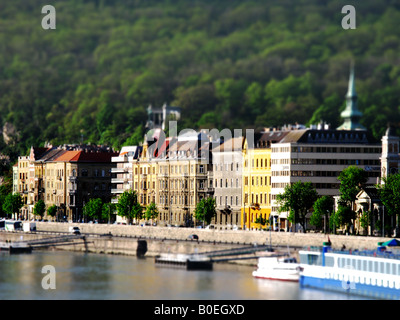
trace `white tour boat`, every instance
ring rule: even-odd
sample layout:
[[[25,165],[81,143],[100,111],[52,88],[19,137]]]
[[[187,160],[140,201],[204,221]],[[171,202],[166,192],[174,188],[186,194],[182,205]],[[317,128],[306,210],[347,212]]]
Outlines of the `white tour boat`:
[[[287,257],[283,258],[274,256],[276,257],[260,257],[257,266],[257,270],[253,271],[252,275],[256,278],[275,280],[288,281],[299,281],[299,276],[300,266],[294,257]]]
[[[364,251],[352,250],[333,251],[329,245],[325,245],[321,248],[309,248],[305,250],[299,251],[300,261],[302,269],[299,282],[301,287],[309,287],[342,292],[374,298],[385,299],[400,299],[400,256],[386,251],[382,246],[375,250]]]

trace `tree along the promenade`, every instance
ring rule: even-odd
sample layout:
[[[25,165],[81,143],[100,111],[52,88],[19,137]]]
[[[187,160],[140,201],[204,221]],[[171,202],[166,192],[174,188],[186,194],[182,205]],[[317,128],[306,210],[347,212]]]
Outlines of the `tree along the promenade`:
[[[310,222],[313,225],[318,228],[320,228],[324,227],[324,232],[327,232],[326,228],[329,224],[329,217],[332,213],[333,212],[334,200],[331,196],[322,196],[316,200],[313,206],[313,214],[311,215]]]
[[[145,218],[148,220],[152,220],[157,218],[159,213],[159,212],[155,203],[153,202],[151,202],[146,208],[145,214]]]
[[[111,217],[115,212],[116,208],[116,204],[109,202],[111,203],[104,203],[102,209],[102,215],[103,219],[108,219],[108,223],[110,223],[111,219]]]
[[[23,205],[23,201],[21,195],[19,194],[11,194],[11,193],[6,196],[2,205],[2,208],[5,213],[12,218],[13,214],[15,214],[15,218],[18,218],[18,214]]]
[[[46,206],[44,201],[41,199],[37,201],[34,206],[33,213],[36,216],[40,216],[41,219],[43,219],[44,214],[46,210]]]
[[[126,218],[128,221],[128,223],[131,223],[132,219],[141,219],[143,215],[143,208],[138,201],[138,197],[136,191],[132,190],[128,190],[121,194],[118,200],[117,207],[117,214],[122,217]]]
[[[310,182],[304,182],[298,181],[291,185],[286,186],[283,193],[277,195],[276,199],[279,206],[278,212],[289,212],[288,220],[296,226],[296,223],[301,223],[300,224],[305,233],[306,231],[306,216],[309,211],[318,197],[318,193]]]
[[[84,205],[83,210],[83,215],[88,217],[92,219],[96,219],[100,222],[102,220],[103,216],[103,201],[99,198],[92,198]]]
[[[357,194],[365,184],[368,180],[368,176],[366,171],[356,166],[349,166],[342,171],[338,177],[338,179],[340,182],[339,190],[340,194],[338,209],[335,214],[335,221],[336,225],[346,225],[348,230],[356,216],[356,214],[353,209]]]
[[[51,216],[53,218],[56,216],[57,212],[57,206],[55,205],[51,205],[53,206],[48,207],[47,211],[47,215]]]
[[[392,174],[382,178],[383,184],[377,185],[378,193],[380,199],[385,208],[385,214],[396,217],[396,227],[398,230],[399,226],[398,216],[400,213],[400,173]]]
[[[210,223],[212,219],[216,214],[216,208],[215,199],[212,197],[206,197],[208,198],[203,198],[196,206],[194,214],[196,221],[202,221],[208,224]]]
[[[5,217],[6,213],[5,212],[3,209],[3,205],[6,197],[10,192],[8,187],[4,185],[0,185],[0,217]]]

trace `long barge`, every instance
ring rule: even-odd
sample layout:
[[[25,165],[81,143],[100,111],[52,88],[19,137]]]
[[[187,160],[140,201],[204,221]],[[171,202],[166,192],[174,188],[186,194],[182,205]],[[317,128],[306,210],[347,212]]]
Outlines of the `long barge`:
[[[32,251],[32,247],[29,245],[25,243],[11,243],[1,242],[0,245],[0,252],[6,252],[11,254],[26,253],[31,253]]]
[[[165,253],[159,255],[155,257],[155,261],[156,265],[163,266],[181,268],[188,270],[212,270],[213,266],[212,260],[208,257],[196,255],[182,254],[175,254]]]
[[[302,268],[299,281],[301,287],[308,287],[341,292],[378,299],[400,299],[400,255],[385,250],[386,248],[378,246],[377,250],[353,250],[334,251],[328,243],[321,248],[314,247],[299,251],[300,263]]]

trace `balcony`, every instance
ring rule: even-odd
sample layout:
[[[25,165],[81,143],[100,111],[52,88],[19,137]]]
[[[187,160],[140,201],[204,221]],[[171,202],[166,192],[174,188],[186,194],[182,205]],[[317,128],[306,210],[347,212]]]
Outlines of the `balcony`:
[[[211,187],[208,187],[207,189],[207,193],[211,193],[210,194],[215,192],[215,188]]]
[[[121,194],[126,190],[123,189],[111,189],[111,194]]]
[[[124,183],[126,179],[122,178],[112,178],[111,181],[112,184],[122,184]]]
[[[120,157],[113,157],[111,158],[111,162],[128,162],[128,157],[122,156],[118,156]]]
[[[111,168],[111,173],[126,173],[128,172],[128,168]]]

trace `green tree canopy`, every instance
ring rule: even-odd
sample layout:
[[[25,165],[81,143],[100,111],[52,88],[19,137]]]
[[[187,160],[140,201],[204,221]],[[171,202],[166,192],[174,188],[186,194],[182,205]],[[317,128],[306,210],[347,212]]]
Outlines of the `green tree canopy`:
[[[19,212],[23,205],[23,201],[21,195],[19,194],[11,194],[11,193],[6,196],[2,205],[2,208],[5,213],[11,217],[14,213],[17,216]]]
[[[157,218],[159,214],[159,212],[155,203],[153,202],[152,202],[146,207],[145,214],[145,218],[149,220],[152,219],[152,220]]]
[[[400,173],[395,174],[391,174],[386,177],[383,177],[383,183],[378,185],[377,186],[379,196],[382,202],[385,207],[385,212],[392,216],[396,216],[400,214]],[[397,227],[399,222],[397,218]]]
[[[83,208],[83,215],[84,215],[92,219],[96,219],[100,222],[103,218],[103,201],[99,198],[92,198],[86,203],[85,204]]]
[[[47,215],[51,216],[53,218],[56,216],[57,212],[57,206],[54,204],[47,208]]]
[[[340,195],[339,205],[334,217],[336,225],[346,225],[348,230],[356,216],[356,214],[353,210],[355,200],[358,193],[368,180],[368,176],[366,171],[356,166],[350,166],[346,168],[339,174],[338,179],[340,183],[339,189]]]
[[[361,168],[354,166],[350,166],[346,168],[339,174],[338,179],[340,182],[339,191],[341,200],[351,205],[356,199],[356,195],[361,189],[363,185],[367,182],[368,178],[367,172]]]
[[[332,214],[333,210],[334,203],[334,199],[330,196],[322,196],[315,201],[313,205],[313,214],[312,214],[310,219],[310,223],[318,228],[320,228],[324,226],[324,222],[325,222],[327,226],[329,222],[328,219],[328,215]]]
[[[116,206],[116,204],[112,203],[103,203],[102,211],[102,215],[103,219],[108,219],[108,222],[112,221],[111,220],[111,215],[115,214]]]
[[[130,223],[132,219],[141,219],[143,215],[143,208],[138,201],[138,199],[136,191],[132,190],[128,190],[119,196],[117,205],[116,206],[117,210],[117,214],[121,216],[121,217],[125,217]]]
[[[206,197],[208,198],[203,198],[197,205],[195,209],[194,216],[197,222],[198,221],[203,221],[209,225],[212,219],[216,214],[216,208],[215,199],[212,197]]]
[[[38,216],[42,219],[44,215],[46,210],[46,206],[44,201],[41,199],[40,199],[35,203],[34,208],[33,212],[34,214],[34,215]]]
[[[305,182],[299,181],[290,185],[286,185],[283,193],[277,195],[276,199],[279,206],[278,212],[289,212],[288,219],[291,222],[295,224],[299,222],[305,233],[306,231],[306,216],[309,211],[312,207],[318,196],[317,192],[313,186],[311,182]]]

